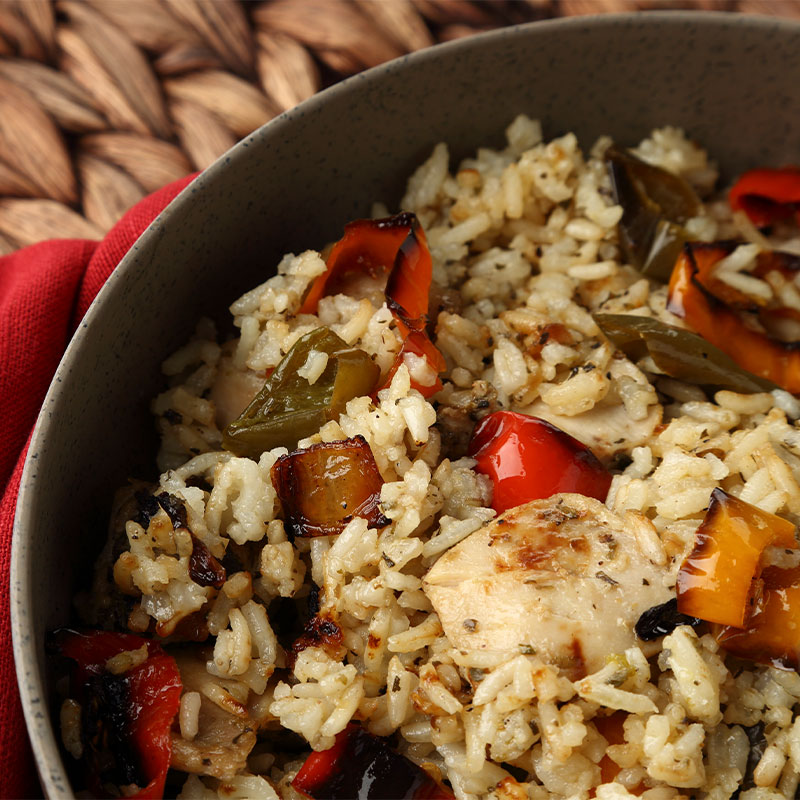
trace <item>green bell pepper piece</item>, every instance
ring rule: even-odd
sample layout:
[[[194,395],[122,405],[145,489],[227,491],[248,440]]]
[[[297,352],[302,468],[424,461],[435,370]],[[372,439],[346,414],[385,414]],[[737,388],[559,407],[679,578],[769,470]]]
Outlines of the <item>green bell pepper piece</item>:
[[[294,450],[298,441],[317,432],[326,422],[336,418],[345,410],[346,403],[352,398],[371,394],[379,378],[380,370],[365,351],[350,346],[328,328],[320,327],[300,337],[267,379],[263,387],[243,413],[226,428],[223,434],[223,447],[237,455],[257,459],[264,451],[281,446]],[[323,372],[313,384],[298,374],[312,350],[327,353],[328,360]]]
[[[660,370],[671,377],[702,386],[729,389],[733,391],[747,394],[768,391],[778,388],[774,383],[759,377],[741,368],[728,355],[695,333],[662,322],[654,318],[621,314],[598,314],[593,315],[596,323],[611,342],[633,360],[649,355]]]

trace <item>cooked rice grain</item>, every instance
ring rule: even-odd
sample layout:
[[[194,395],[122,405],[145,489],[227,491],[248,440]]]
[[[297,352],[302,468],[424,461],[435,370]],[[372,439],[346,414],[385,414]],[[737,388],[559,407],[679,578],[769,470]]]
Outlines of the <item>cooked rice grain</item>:
[[[504,150],[483,149],[451,170],[448,147],[440,143],[410,178],[401,208],[414,212],[427,232],[436,283],[460,291],[461,301],[438,314],[435,342],[447,361],[443,390],[427,401],[411,385],[432,385],[436,376],[423,359],[409,356],[377,398],[359,397],[299,447],[363,435],[384,481],[379,498],[388,526],[374,530],[356,516],[336,537],[288,540],[269,470],[285,449],[268,451],[257,461],[221,452],[221,433],[301,335],[323,324],[370,355],[385,376],[403,344],[391,311],[373,297],[323,297],[316,314],[297,313],[308,287],[325,269],[324,258],[313,250],[283,258],[274,276],[231,304],[238,339],[219,346],[212,324],[202,320],[193,339],[162,364],[170,386],[152,402],[162,439],[159,488],[184,504],[187,528],[175,527],[162,511],[145,523],[123,521],[128,546],[114,565],[114,579],[134,599],[128,625],[142,632],[152,618],[166,634],[199,613],[211,638],[182,697],[178,722],[183,746],[199,748],[210,710],[264,734],[244,768],[248,751],[236,754],[237,774],[228,776],[218,764],[186,779],[180,798],[238,797],[297,800],[291,781],[303,759],[281,748],[280,728],[296,733],[314,750],[326,749],[353,718],[376,735],[394,735],[398,751],[449,782],[459,800],[574,798],[672,800],[679,797],[755,800],[795,795],[800,777],[800,675],[729,658],[711,637],[680,626],[659,643],[610,653],[603,668],[577,677],[541,660],[528,644],[517,652],[453,649],[424,589],[423,578],[439,557],[493,519],[490,482],[462,453],[476,419],[500,407],[542,416],[593,447],[602,459],[617,466],[606,506],[621,516],[644,556],[660,568],[670,589],[715,487],[793,521],[800,515],[800,401],[783,391],[744,395],[724,389],[710,399],[702,389],[662,375],[648,357],[635,363],[620,355],[599,333],[592,312],[634,313],[682,325],[666,311],[665,289],[640,275],[621,258],[616,226],[621,217],[602,158],[611,141],[602,137],[586,155],[572,133],[544,142],[540,124],[521,115],[507,128]],[[751,276],[754,256],[770,242],[720,202],[710,200],[685,228],[700,241],[739,235],[747,241],[717,266],[717,277],[743,291],[800,309],[800,293],[788,283]],[[716,166],[683,132],[670,127],[657,130],[634,150],[641,158],[687,178],[706,197],[716,180]],[[319,613],[342,635],[288,652],[281,643],[286,603],[301,612],[319,600]],[[221,589],[197,585],[190,576],[191,530],[216,558],[233,564]],[[63,739],[76,757],[81,748],[74,731],[80,708],[62,706]],[[311,353],[299,373],[313,385],[328,364],[324,353]],[[763,752],[755,758],[754,731],[763,731]],[[788,563],[792,557],[773,548],[772,563]]]

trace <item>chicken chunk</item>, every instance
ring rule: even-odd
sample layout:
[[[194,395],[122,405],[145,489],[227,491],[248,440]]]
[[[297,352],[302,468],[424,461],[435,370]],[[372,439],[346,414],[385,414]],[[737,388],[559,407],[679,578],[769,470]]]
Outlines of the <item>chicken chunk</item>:
[[[546,662],[562,667],[574,679],[601,668],[610,654],[619,653],[637,643],[633,627],[642,612],[673,597],[673,577],[666,567],[651,562],[638,546],[636,536],[624,526],[621,519],[596,500],[578,494],[560,494],[511,509],[446,552],[426,575],[423,587],[440,618],[444,631],[453,646],[464,651],[487,650],[536,653]],[[645,650],[648,643],[638,642]]]
[[[224,356],[220,361],[216,378],[211,390],[210,400],[214,403],[216,424],[222,430],[242,413],[264,385],[265,378],[250,370],[236,368],[231,357]]]
[[[555,413],[539,398],[532,405],[525,409],[525,413],[544,419],[588,446],[601,461],[608,462],[618,453],[628,451],[649,441],[662,419],[662,407],[656,404],[649,407],[647,415],[642,419],[636,420],[631,417],[624,406],[620,404],[606,405],[599,404],[590,410],[575,416],[567,416]]]

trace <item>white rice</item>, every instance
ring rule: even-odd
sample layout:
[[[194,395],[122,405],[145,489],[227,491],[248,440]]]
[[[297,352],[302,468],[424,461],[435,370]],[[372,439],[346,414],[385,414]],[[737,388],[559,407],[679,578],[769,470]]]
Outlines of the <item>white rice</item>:
[[[439,557],[493,518],[490,484],[469,458],[446,458],[445,415],[462,416],[482,391],[499,406],[541,415],[581,439],[614,429],[618,461],[606,506],[625,520],[646,557],[674,573],[691,545],[715,487],[793,521],[800,512],[800,405],[789,393],[741,395],[726,389],[709,398],[701,389],[658,374],[649,358],[633,364],[602,339],[591,312],[631,312],[677,322],[665,310],[664,288],[649,282],[621,260],[616,227],[623,210],[613,203],[602,155],[609,142],[603,139],[585,156],[572,133],[546,143],[538,123],[519,116],[508,128],[505,150],[482,150],[450,172],[448,148],[441,143],[410,178],[401,208],[414,211],[426,231],[438,284],[460,288],[463,306],[439,314],[435,344],[448,360],[444,389],[430,401],[411,388],[411,379],[430,386],[435,378],[425,361],[409,359],[376,398],[354,397],[339,416],[298,446],[364,436],[384,481],[380,498],[388,526],[374,530],[355,517],[338,536],[288,540],[269,470],[285,449],[269,450],[257,461],[221,453],[220,397],[236,392],[235,380],[263,380],[301,335],[323,324],[370,355],[385,374],[402,344],[385,305],[343,296],[324,298],[316,315],[297,313],[307,288],[326,267],[318,252],[285,256],[273,277],[230,306],[240,338],[221,347],[208,324],[163,366],[173,384],[152,403],[162,436],[159,488],[185,502],[190,530],[220,559],[229,550],[251,559],[218,590],[193,583],[187,570],[192,543],[158,515],[147,528],[128,520],[129,547],[116,563],[115,580],[138,599],[130,620],[154,619],[167,630],[200,608],[212,638],[207,682],[182,696],[178,734],[189,746],[198,741],[205,723],[201,696],[259,727],[294,731],[314,750],[326,749],[353,718],[379,736],[396,735],[397,750],[449,782],[458,798],[624,798],[731,797],[748,777],[742,800],[793,796],[800,780],[800,676],[730,659],[711,636],[678,626],[649,660],[638,646],[610,656],[606,667],[574,681],[533,653],[465,652],[452,647],[422,587],[422,578]],[[295,755],[258,745],[243,769],[189,776],[179,797],[297,797],[289,783],[300,763]],[[312,582],[321,588],[323,608],[343,631],[339,652],[311,645],[289,660],[268,610],[275,597],[304,604]],[[656,131],[634,151],[707,191],[717,176],[704,151],[673,127]],[[717,276],[743,291],[772,294],[768,284],[747,274],[760,244],[739,246],[717,269]],[[737,223],[711,203],[688,227],[706,241],[732,234]],[[313,385],[323,373],[328,356],[314,350],[298,373]],[[615,712],[625,717],[617,741],[607,741],[596,721]],[[763,726],[764,752],[748,771],[749,730]]]

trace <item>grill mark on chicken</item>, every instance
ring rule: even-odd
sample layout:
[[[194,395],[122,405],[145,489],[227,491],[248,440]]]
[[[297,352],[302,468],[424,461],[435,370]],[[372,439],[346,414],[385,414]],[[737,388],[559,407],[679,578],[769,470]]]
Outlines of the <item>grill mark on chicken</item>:
[[[446,636],[454,647],[468,651],[483,650],[519,652],[522,645],[530,646],[544,661],[564,668],[570,676],[581,676],[601,668],[608,655],[638,644],[633,627],[644,610],[667,600],[673,593],[667,568],[653,563],[640,551],[635,535],[626,529],[623,521],[597,500],[572,493],[539,500],[511,509],[446,552],[425,576],[423,588],[439,616]]]

